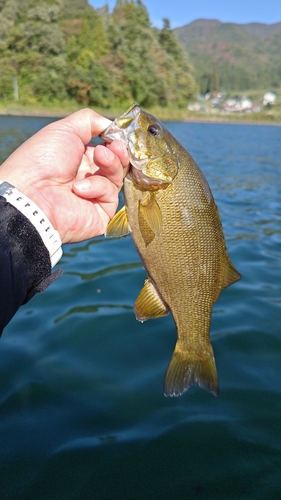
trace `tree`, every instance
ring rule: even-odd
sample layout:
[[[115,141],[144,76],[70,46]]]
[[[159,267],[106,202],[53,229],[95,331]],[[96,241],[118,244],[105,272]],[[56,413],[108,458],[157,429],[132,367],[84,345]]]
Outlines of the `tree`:
[[[162,105],[186,106],[195,86],[188,60],[178,43],[172,31],[168,20],[164,20],[163,29],[159,31],[151,26],[147,10],[141,0],[117,0],[112,15],[106,7],[98,11],[91,7],[86,0],[0,0],[0,97],[13,98],[12,81],[15,75],[20,85],[20,98],[25,102],[54,102],[66,99],[75,100],[81,104],[106,107],[125,107],[135,99],[142,106]]]
[[[167,20],[162,37],[151,27],[147,11],[141,1],[119,0],[116,4],[108,31],[108,37],[111,44],[111,49],[117,61],[123,60],[123,78],[130,88],[131,100],[136,100],[141,106],[150,106],[156,104],[164,105],[171,103],[178,105],[186,105],[195,87],[188,64],[187,59],[170,29]],[[173,45],[168,43],[169,36],[173,41]],[[178,57],[178,62],[175,57],[176,53]],[[170,47],[168,52],[166,46]]]
[[[171,54],[174,58],[177,63],[181,62],[183,58],[186,58],[186,54],[180,46],[174,33],[171,29],[169,19],[165,18],[163,20],[163,27],[159,33],[159,40],[161,45],[167,53]]]
[[[78,29],[78,33],[71,36],[68,40],[66,49],[69,62],[74,66],[88,71],[92,68],[94,63],[109,51],[109,44],[101,17],[91,8],[88,15],[82,18],[81,22]]]

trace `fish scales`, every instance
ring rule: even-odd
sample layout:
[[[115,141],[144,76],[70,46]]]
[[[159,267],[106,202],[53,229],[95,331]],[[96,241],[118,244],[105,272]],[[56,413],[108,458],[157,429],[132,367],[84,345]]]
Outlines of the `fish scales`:
[[[177,328],[177,342],[164,380],[164,393],[168,396],[180,395],[192,385],[196,384],[216,394],[218,393],[218,380],[213,351],[210,341],[210,325],[213,302],[217,299],[222,289],[241,278],[228,257],[218,210],[205,177],[191,156],[155,117],[141,110],[137,104],[133,104],[127,112],[109,126],[102,136],[105,140],[121,139],[127,145],[131,159],[131,168],[124,182],[125,208],[115,216],[108,226],[107,235],[121,236],[130,231],[137,250],[143,262],[148,278],[135,303],[135,312],[138,319],[142,321],[151,318],[159,317],[171,312]]]

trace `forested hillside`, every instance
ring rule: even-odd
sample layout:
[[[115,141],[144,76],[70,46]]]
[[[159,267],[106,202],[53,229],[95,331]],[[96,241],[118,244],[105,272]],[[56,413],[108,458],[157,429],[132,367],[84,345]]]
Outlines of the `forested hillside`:
[[[146,8],[140,0],[117,0],[114,10],[111,14],[106,7],[98,11],[91,7],[86,0],[0,0],[0,100],[5,102],[15,98],[26,104],[76,101],[81,104],[106,108],[120,106],[125,107],[134,100],[146,107],[157,105],[165,106],[169,103],[176,107],[185,106],[196,88],[186,53],[179,44],[175,35],[170,28],[168,19],[164,21],[162,31],[152,28]]]
[[[280,88],[281,80],[281,23],[267,25],[260,23],[253,23],[242,25],[231,23],[222,23],[217,20],[207,20],[201,19],[175,30],[178,39],[190,56],[190,60],[194,67],[196,79],[200,87],[201,92],[224,90],[225,91],[238,91],[251,89],[272,90]]]

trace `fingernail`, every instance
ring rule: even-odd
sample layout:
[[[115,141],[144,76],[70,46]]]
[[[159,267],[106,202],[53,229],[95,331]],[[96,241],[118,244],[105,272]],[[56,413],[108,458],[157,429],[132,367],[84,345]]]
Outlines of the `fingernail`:
[[[78,180],[74,182],[75,187],[79,190],[82,191],[88,191],[91,187],[91,181],[86,178],[84,179]]]
[[[109,161],[113,161],[115,158],[115,156],[113,152],[107,148],[105,146],[104,151],[104,155],[106,160]]]
[[[127,148],[121,141],[117,141],[117,143],[115,144],[117,144],[120,151],[121,152],[126,156],[124,157],[128,157],[128,152]]]

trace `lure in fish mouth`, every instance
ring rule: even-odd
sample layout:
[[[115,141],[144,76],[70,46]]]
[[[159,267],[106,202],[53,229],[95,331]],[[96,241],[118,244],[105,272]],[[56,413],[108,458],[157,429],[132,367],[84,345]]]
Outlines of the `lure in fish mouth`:
[[[100,135],[107,143],[119,138],[127,147],[130,155],[131,168],[124,181],[124,195],[125,205],[110,222],[107,228],[106,236],[124,236],[130,233],[146,270],[147,278],[141,291],[136,300],[134,309],[137,320],[143,321],[163,316],[171,312],[177,329],[177,339],[174,352],[167,370],[164,383],[164,395],[169,396],[178,396],[195,384],[215,394],[219,391],[218,378],[213,350],[210,340],[210,324],[213,303],[217,300],[222,290],[241,278],[228,256],[218,210],[207,182],[202,172],[192,157],[157,118],[142,110],[137,103],[133,103],[127,111],[117,119]]]

